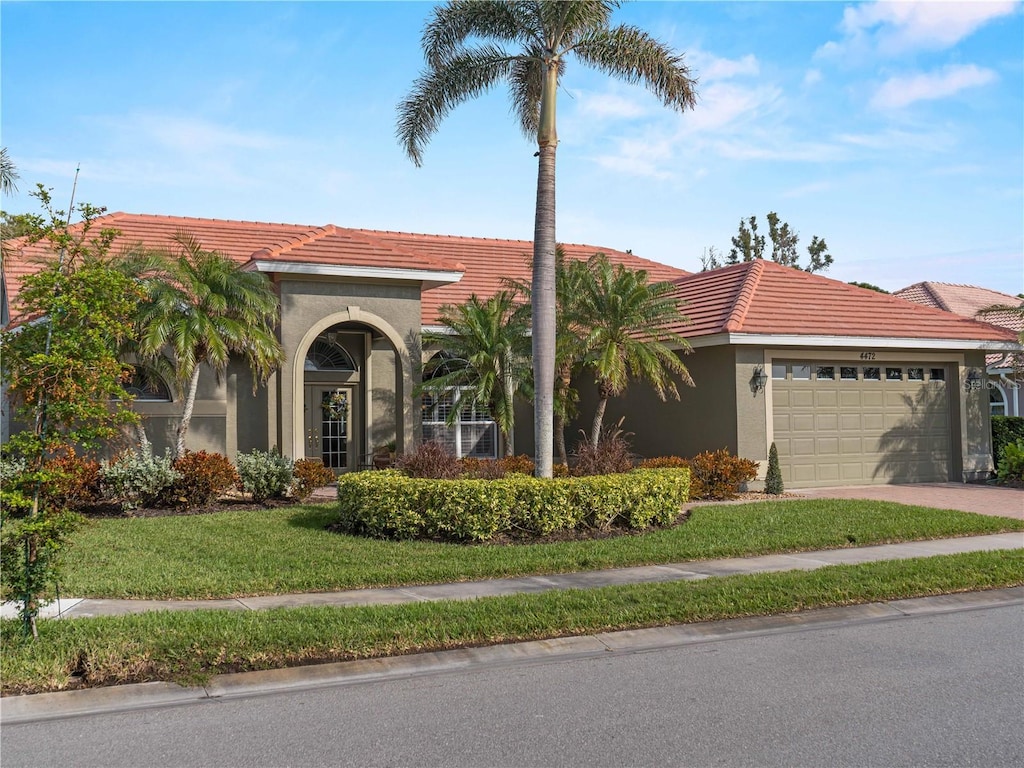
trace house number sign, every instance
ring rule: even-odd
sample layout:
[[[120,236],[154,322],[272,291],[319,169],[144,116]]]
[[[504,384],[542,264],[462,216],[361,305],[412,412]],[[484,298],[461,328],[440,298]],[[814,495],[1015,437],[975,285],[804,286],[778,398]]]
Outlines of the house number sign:
[[[872,351],[865,351],[860,353],[860,360],[876,360],[876,353]]]

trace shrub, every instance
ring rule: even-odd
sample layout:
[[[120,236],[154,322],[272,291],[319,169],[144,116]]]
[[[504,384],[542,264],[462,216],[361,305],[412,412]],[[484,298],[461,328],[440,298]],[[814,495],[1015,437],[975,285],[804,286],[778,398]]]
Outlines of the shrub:
[[[501,533],[523,532],[542,535],[577,528],[609,528],[615,526],[637,529],[673,523],[687,498],[688,474],[685,470],[640,470],[624,474],[553,479],[539,479],[514,473],[498,480],[410,478],[396,471],[357,473],[344,476],[338,480],[339,527],[347,532],[385,538],[420,538],[465,541],[485,541]]]
[[[764,488],[766,493],[774,495],[781,495],[784,491],[784,485],[780,468],[776,444],[773,442],[770,447],[768,458],[768,466],[765,479]]]
[[[535,473],[535,465],[532,459],[528,456],[522,454],[520,455],[504,457],[498,461],[506,475],[513,474],[519,474],[531,476]]]
[[[172,486],[178,477],[178,473],[174,470],[169,452],[162,457],[153,456],[151,450],[147,449],[136,453],[131,451],[122,454],[111,462],[102,462],[100,470],[100,486],[104,497],[116,502],[126,511],[155,504]]]
[[[685,459],[675,456],[658,457],[645,459],[639,463],[638,468],[643,469],[676,468],[685,468],[689,467],[689,462]]]
[[[604,431],[596,444],[589,441],[585,435],[578,445],[574,457],[574,474],[584,476],[629,472],[634,467],[634,457],[626,434],[620,429],[621,421]]]
[[[1004,445],[1002,457],[997,468],[997,477],[1002,482],[1019,482],[1024,481],[1024,439]]]
[[[992,416],[991,420],[993,444],[993,463],[997,468],[1002,459],[1005,446],[1024,440],[1024,417],[998,416]]]
[[[44,504],[54,509],[64,509],[78,511],[96,502],[101,498],[100,480],[100,465],[98,461],[78,456],[69,446],[63,454],[49,459],[44,464],[43,471],[46,475],[46,482],[42,485],[41,499]]]
[[[223,493],[236,486],[239,480],[238,473],[228,458],[222,454],[203,451],[187,452],[173,462],[173,468],[179,475],[164,498],[164,502],[187,509],[208,504],[214,501]]]
[[[690,485],[690,495],[691,499],[724,500],[734,498],[738,495],[744,484],[755,478],[757,473],[757,462],[730,455],[726,448],[713,452],[705,452],[697,455],[689,462],[691,474]]]
[[[293,464],[291,460],[283,456],[277,451],[267,452],[255,449],[248,453],[238,454],[236,461],[239,478],[238,489],[250,494],[254,502],[260,503],[268,499],[283,497],[292,485],[293,473]]]
[[[448,479],[459,477],[461,473],[461,467],[458,459],[443,445],[436,441],[430,441],[422,444],[414,451],[399,457],[394,466],[408,476],[415,478]]]
[[[293,480],[290,493],[298,500],[305,500],[318,488],[329,484],[335,481],[334,472],[323,464],[322,460],[305,458],[295,461],[293,471]]]
[[[460,477],[482,479],[496,479],[504,477],[506,473],[503,465],[500,460],[488,459],[482,459],[471,457],[465,457],[459,460]]]

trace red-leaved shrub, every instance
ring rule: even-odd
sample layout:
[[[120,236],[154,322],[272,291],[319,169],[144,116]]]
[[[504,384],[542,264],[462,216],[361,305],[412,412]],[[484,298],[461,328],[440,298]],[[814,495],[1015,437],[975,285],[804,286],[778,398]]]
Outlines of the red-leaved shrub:
[[[227,457],[221,454],[202,451],[194,452],[189,451],[174,461],[173,467],[179,474],[164,501],[170,506],[182,507],[186,509],[205,505],[214,501],[223,493],[232,488],[238,483],[239,479],[236,469]]]
[[[333,471],[324,465],[322,460],[302,458],[294,462],[292,492],[293,496],[299,500],[303,500],[309,497],[316,489],[329,484],[335,481],[335,476]]]

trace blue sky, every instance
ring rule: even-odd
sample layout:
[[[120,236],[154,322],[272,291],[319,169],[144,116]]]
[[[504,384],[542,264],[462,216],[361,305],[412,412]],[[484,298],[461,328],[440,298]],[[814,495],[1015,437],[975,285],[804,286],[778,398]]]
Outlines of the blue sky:
[[[558,239],[622,249],[695,272],[708,245],[727,252],[741,218],[775,211],[801,235],[801,252],[814,235],[825,237],[836,260],[828,277],[871,282],[891,290],[924,280],[974,284],[1014,294],[1024,290],[1024,11],[1022,3],[639,2],[622,6],[613,20],[640,26],[681,52],[700,80],[698,107],[684,114],[670,113],[641,88],[625,85],[570,61],[559,98]],[[0,6],[0,138],[20,171],[19,194],[3,202],[10,212],[38,210],[26,193],[41,181],[65,207],[76,165],[82,165],[76,200],[129,212],[317,224],[530,240],[536,177],[535,147],[516,128],[502,90],[460,107],[442,124],[416,169],[394,139],[395,109],[423,66],[418,39],[431,4],[398,2],[174,3],[4,2]]]

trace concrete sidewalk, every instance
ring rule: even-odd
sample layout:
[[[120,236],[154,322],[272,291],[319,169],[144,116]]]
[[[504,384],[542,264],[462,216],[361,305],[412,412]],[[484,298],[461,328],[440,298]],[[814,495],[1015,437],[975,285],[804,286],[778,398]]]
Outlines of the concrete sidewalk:
[[[120,600],[65,598],[46,607],[41,616],[70,618],[119,615],[161,610],[175,611],[205,609],[248,610],[305,606],[354,606],[455,600],[569,589],[582,589],[650,582],[690,581],[722,576],[799,570],[810,571],[827,566],[970,552],[1024,548],[1024,532],[1008,533],[874,546],[713,560],[684,562],[604,570],[415,586],[358,589],[335,592],[294,594],[217,600]],[[4,617],[16,616],[16,607],[8,604],[3,607]]]

